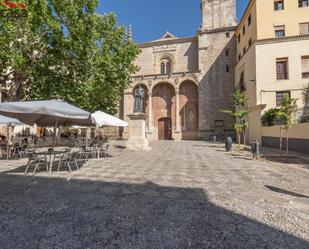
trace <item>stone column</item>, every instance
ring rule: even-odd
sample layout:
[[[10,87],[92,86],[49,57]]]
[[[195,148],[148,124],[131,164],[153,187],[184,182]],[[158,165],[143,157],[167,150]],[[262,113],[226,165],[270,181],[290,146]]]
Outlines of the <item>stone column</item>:
[[[148,95],[148,133],[152,133],[153,128],[152,125],[152,92],[153,91],[149,90]]]
[[[176,132],[180,132],[181,131],[180,122],[180,114],[179,116],[180,110],[179,95],[179,90],[178,87],[175,91],[176,97],[176,130],[175,128]]]
[[[176,120],[176,125],[174,135],[174,140],[181,140],[181,132],[180,115],[180,111],[179,94],[179,88],[176,88],[175,92],[176,100],[176,118],[175,122]]]

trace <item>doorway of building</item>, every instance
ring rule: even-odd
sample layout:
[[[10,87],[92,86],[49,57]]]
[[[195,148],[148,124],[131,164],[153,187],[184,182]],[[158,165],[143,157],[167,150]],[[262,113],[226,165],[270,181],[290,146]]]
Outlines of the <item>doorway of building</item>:
[[[158,139],[161,140],[171,140],[172,138],[172,122],[171,118],[165,117],[167,118],[160,118],[158,122]]]

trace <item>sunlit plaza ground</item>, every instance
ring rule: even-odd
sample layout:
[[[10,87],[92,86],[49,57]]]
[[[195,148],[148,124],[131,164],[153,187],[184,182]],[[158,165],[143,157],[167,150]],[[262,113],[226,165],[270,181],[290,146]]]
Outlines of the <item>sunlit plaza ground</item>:
[[[130,152],[125,150],[122,142],[113,142],[109,157],[104,159],[90,159],[77,171],[70,173],[63,168],[58,173],[55,169],[50,177],[42,167],[40,173],[24,175],[26,159],[5,161],[0,161],[0,248],[67,248],[247,248],[309,248],[309,161],[296,157],[288,165],[274,160],[253,161],[250,156],[236,153],[226,153],[223,145],[196,141],[162,141],[152,143],[152,152]]]

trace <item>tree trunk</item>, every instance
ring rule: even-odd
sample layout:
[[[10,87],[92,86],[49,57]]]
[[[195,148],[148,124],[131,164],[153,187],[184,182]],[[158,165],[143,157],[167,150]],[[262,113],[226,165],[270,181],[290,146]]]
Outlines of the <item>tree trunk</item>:
[[[289,145],[289,143],[288,145],[289,141],[288,130],[286,132],[286,164],[288,160]]]
[[[245,129],[243,129],[243,144],[245,147],[246,143],[246,136]]]
[[[241,138],[240,130],[237,130],[237,134],[238,146],[238,152],[240,152],[240,144],[241,140],[240,142]]]
[[[283,137],[282,127],[280,127],[280,161],[282,161],[282,135]]]

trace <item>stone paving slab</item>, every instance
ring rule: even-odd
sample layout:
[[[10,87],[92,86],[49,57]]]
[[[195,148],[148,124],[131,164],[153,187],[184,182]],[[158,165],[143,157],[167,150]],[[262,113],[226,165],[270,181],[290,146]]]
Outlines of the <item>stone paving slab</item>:
[[[278,162],[254,161],[246,154],[226,153],[221,145],[195,141],[159,141],[151,144],[153,151],[141,153],[127,151],[112,146],[111,157],[99,160],[92,159],[83,165],[80,171],[70,173],[66,171],[54,172],[50,178],[44,170],[38,174],[24,176],[23,171],[26,160],[10,161],[0,161],[0,248],[138,248],[283,248],[309,248],[309,169],[299,163],[286,165]]]

